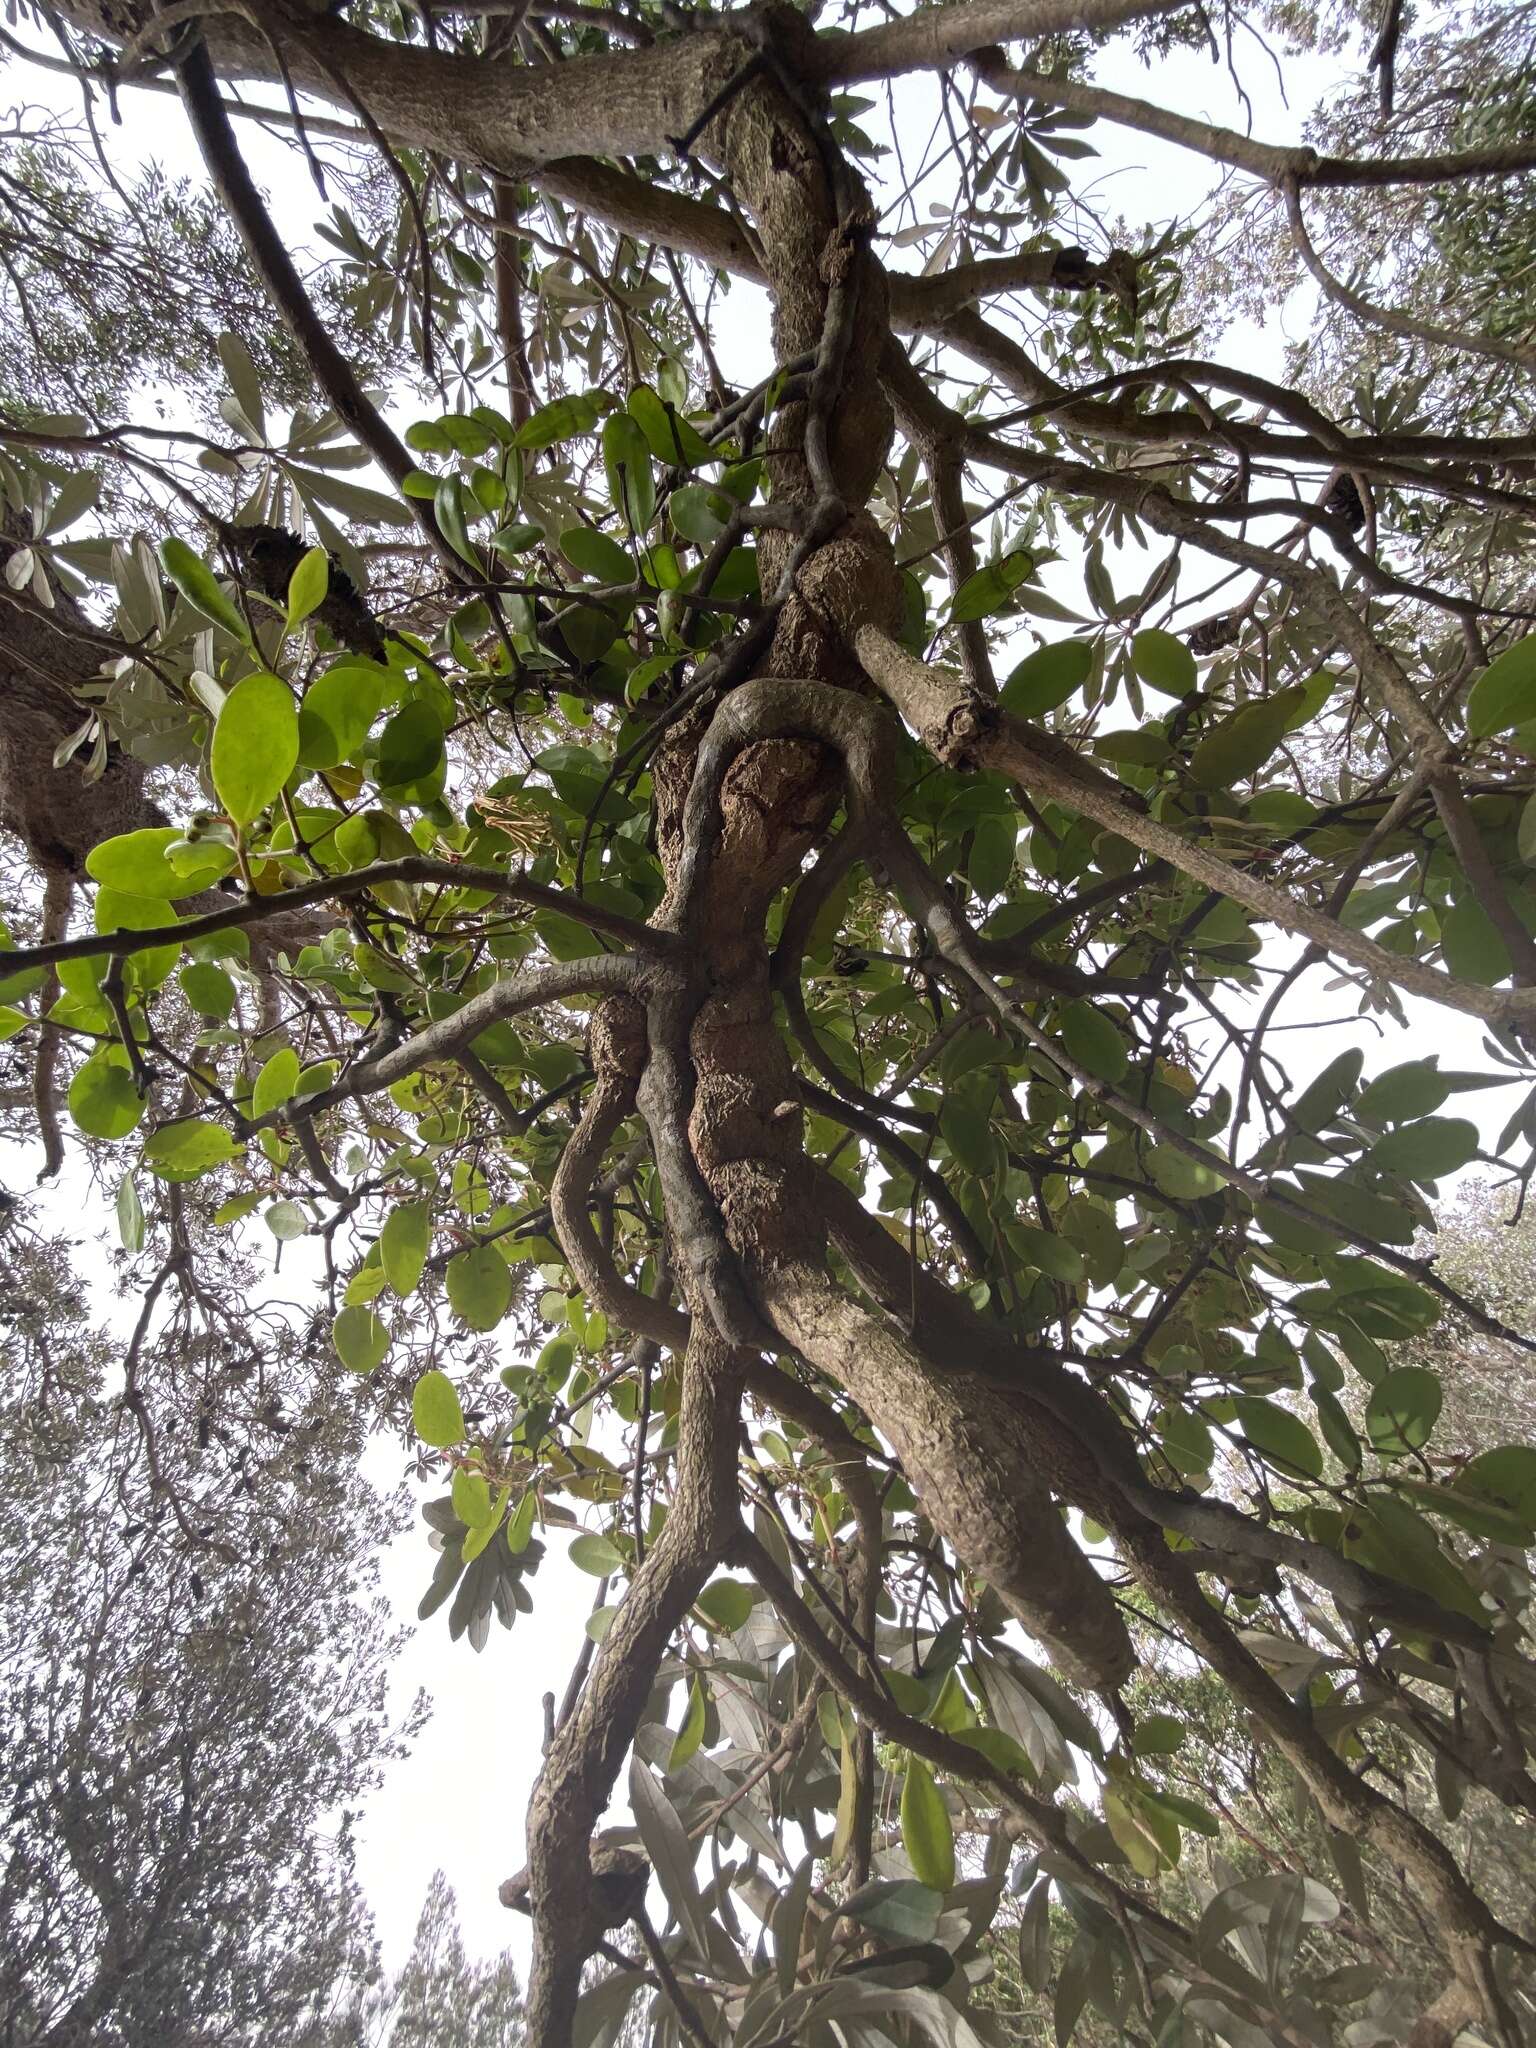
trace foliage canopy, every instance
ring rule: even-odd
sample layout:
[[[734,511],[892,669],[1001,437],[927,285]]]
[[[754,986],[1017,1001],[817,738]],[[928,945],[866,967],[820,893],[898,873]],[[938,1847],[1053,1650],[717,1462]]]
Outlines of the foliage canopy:
[[[1535,93],[1525,11],[1206,13],[1159,0],[941,0],[879,21],[767,5],[712,15],[644,1],[206,10],[64,3],[26,41],[92,96],[169,93],[212,186],[116,188],[107,238],[80,196],[93,159],[20,136],[11,172],[36,221],[3,261],[29,351],[3,388],[0,813],[23,847],[0,1015],[50,1176],[74,1149],[108,1194],[149,1318],[228,1286],[228,1244],[269,1245],[309,1293],[289,1327],[307,1403],[415,1443],[437,1558],[421,1612],[477,1648],[531,1607],[552,1541],[600,1590],[529,1808],[527,1868],[503,1892],[534,1920],[526,2029],[541,2048],[612,2040],[632,2012],[663,2042],[1006,2040],[986,1943],[1010,1882],[1020,1898],[1023,1981],[1049,1984],[1058,2040],[1103,2023],[1136,2042],[1520,2041],[1531,2014],[1529,1908],[1473,1856],[1464,1811],[1532,1814],[1534,1448],[1445,1432],[1443,1317],[1523,1366],[1532,1343],[1433,1257],[1434,1203],[1473,1161],[1523,1190],[1536,1154],[1536,643],[1531,572]],[[1334,51],[1343,84],[1304,145],[1277,145],[1166,105],[1156,88],[1243,28]],[[1098,123],[1203,156],[1225,182],[1190,218],[1117,226],[1091,183]],[[60,335],[64,293],[110,310],[132,246],[211,329]],[[327,204],[312,276],[251,173],[252,90]],[[1266,376],[1233,323],[1301,290],[1309,340]],[[743,281],[771,304],[772,371],[738,374]],[[1409,1969],[1372,1922],[1407,1900],[1424,1937]],[[187,388],[162,426],[136,388],[187,363]],[[620,1784],[635,1824],[597,1832]],[[1198,1797],[1177,1758],[1206,1744]]]

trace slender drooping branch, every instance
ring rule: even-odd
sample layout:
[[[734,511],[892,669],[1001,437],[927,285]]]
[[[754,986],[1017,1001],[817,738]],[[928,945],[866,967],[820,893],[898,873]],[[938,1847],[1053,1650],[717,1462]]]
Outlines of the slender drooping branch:
[[[348,899],[394,884],[484,892],[500,900],[559,913],[649,958],[665,958],[677,950],[669,934],[568,892],[496,869],[418,855],[409,855],[303,883],[268,895],[244,895],[219,908],[155,927],[45,940],[37,946],[5,951],[7,971],[88,958],[125,958],[148,948],[191,943],[223,931],[261,925],[315,904]]]
[[[184,107],[210,177],[240,233],[257,272],[301,348],[320,387],[335,412],[398,488],[416,464],[363,386],[353,366],[315,310],[287,248],[251,178],[222,99],[206,45],[198,34],[177,61],[177,75]],[[459,582],[473,572],[442,535],[428,502],[409,497],[412,514],[453,578]],[[328,57],[323,68],[329,77],[332,67]]]
[[[1503,991],[1465,982],[1437,967],[1392,953],[1318,907],[1227,859],[1051,757],[1039,730],[973,694],[960,679],[910,657],[889,635],[872,626],[860,629],[855,642],[864,667],[934,754],[951,765],[987,768],[1086,817],[1279,927],[1309,940],[1379,980],[1492,1023],[1513,1022],[1536,1016],[1536,997],[1521,989]]]
[[[1453,329],[1376,304],[1344,283],[1326,265],[1315,246],[1307,228],[1296,177],[1287,174],[1280,183],[1293,240],[1304,265],[1326,295],[1363,322],[1404,339],[1417,341],[1433,347],[1477,355],[1526,369],[1536,368],[1536,349],[1493,336]],[[1531,163],[1536,167],[1536,150],[1530,151]]]
[[[1282,147],[1148,103],[1104,87],[1034,70],[1011,68],[997,52],[973,59],[979,74],[996,92],[1062,107],[1152,134],[1218,162],[1244,170],[1279,188],[1288,179],[1299,185],[1338,188],[1387,186],[1397,184],[1446,184],[1472,179],[1520,176],[1536,168],[1536,143],[1518,142],[1465,150],[1371,159],[1322,155],[1309,146]]]

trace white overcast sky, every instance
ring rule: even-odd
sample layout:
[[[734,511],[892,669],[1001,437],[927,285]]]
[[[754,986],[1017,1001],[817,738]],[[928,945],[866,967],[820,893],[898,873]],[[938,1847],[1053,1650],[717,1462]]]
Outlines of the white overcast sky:
[[[496,1627],[483,1655],[449,1642],[445,1612],[418,1626],[413,1614],[433,1561],[420,1523],[389,1547],[381,1561],[385,1587],[397,1615],[413,1632],[395,1678],[402,1709],[420,1687],[431,1696],[434,1714],[412,1757],[392,1768],[364,1813],[360,1837],[361,1874],[390,1966],[403,1961],[430,1873],[440,1864],[456,1889],[466,1944],[476,1954],[490,1956],[509,1943],[524,1967],[527,1923],[498,1906],[495,1887],[523,1862],[523,1814],[539,1758],[543,1692],[562,1692],[596,1583],[568,1564],[557,1536],[534,1587],[536,1611],[508,1633]],[[1212,168],[1189,152],[1101,125],[1089,134],[1101,160],[1080,166],[1080,178],[1096,182],[1104,212],[1156,224],[1194,208],[1212,184]],[[1226,71],[1203,54],[1182,53],[1147,72],[1126,53],[1112,53],[1098,61],[1099,82],[1232,127],[1245,128],[1248,118]],[[1307,112],[1343,75],[1335,61],[1285,61],[1287,107],[1269,57],[1252,41],[1235,52],[1256,135],[1278,144],[1299,138]],[[156,160],[173,173],[199,174],[197,159],[177,106],[164,97],[129,90],[121,96],[123,125],[102,130],[119,165]],[[745,386],[771,369],[765,304],[759,291],[738,283],[721,303],[716,350],[726,379]],[[297,157],[242,122],[241,137],[251,163],[296,244],[310,240],[310,224],[322,209]],[[1412,1047],[1394,1032],[1384,1043],[1366,1035],[1368,1070],[1434,1045],[1449,1066],[1478,1065],[1476,1026],[1450,1013],[1416,1008]],[[77,103],[65,81],[11,64],[0,87],[10,108],[24,102],[71,112]],[[1361,1027],[1290,1033],[1285,1060],[1298,1080],[1327,1062]],[[896,102],[910,161],[931,129],[935,96],[930,81],[903,81]],[[1245,326],[1227,338],[1224,353],[1259,371],[1278,369],[1286,334]],[[404,1465],[397,1446],[377,1444],[367,1458],[371,1478],[388,1490]],[[1472,1097],[1461,1111],[1498,1130],[1509,1098],[1497,1092]],[[78,1186],[54,1198],[63,1226],[80,1230]],[[7,1160],[13,1186],[29,1186],[36,1162]],[[1056,591],[1070,596],[1071,566],[1052,572]],[[1291,319],[1300,330],[1307,306],[1298,302]],[[915,268],[918,256],[909,251],[894,261]],[[1317,1014],[1314,993],[1300,1014]]]

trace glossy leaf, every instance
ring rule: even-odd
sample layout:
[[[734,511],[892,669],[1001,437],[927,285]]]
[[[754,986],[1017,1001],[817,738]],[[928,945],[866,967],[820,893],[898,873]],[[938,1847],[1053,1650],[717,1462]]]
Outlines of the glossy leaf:
[[[158,552],[160,563],[166,575],[181,595],[206,618],[247,647],[253,644],[250,630],[238,608],[225,593],[211,568],[186,543],[175,537],[168,537],[159,544]]]
[[[1036,718],[1066,702],[1087,680],[1093,669],[1093,647],[1089,641],[1075,639],[1042,646],[1016,664],[999,693],[1005,710],[1025,718]]]
[[[941,1893],[951,1890],[955,1881],[953,1829],[947,1806],[926,1763],[914,1756],[908,1756],[900,1806],[902,1843],[918,1882]]]
[[[382,1364],[390,1349],[391,1337],[388,1325],[371,1309],[365,1306],[344,1306],[332,1324],[332,1341],[338,1357],[348,1370],[361,1374],[370,1372]]]
[[[379,1240],[379,1256],[387,1283],[397,1296],[404,1298],[414,1293],[420,1282],[431,1242],[432,1212],[430,1202],[397,1204],[386,1219]]]
[[[465,1423],[458,1393],[452,1381],[441,1370],[432,1369],[423,1374],[414,1387],[412,1403],[413,1425],[418,1437],[431,1448],[447,1448],[462,1441],[465,1435]]]
[[[239,1156],[240,1150],[224,1124],[208,1118],[190,1118],[162,1126],[146,1142],[143,1153],[144,1163],[160,1178],[175,1182],[192,1180]]]
[[[1161,629],[1147,629],[1135,634],[1131,644],[1131,665],[1136,675],[1153,688],[1173,697],[1184,697],[1197,686],[1198,674],[1194,658],[1185,644]]]
[[[257,673],[237,683],[224,702],[215,726],[211,752],[211,772],[217,794],[229,817],[239,826],[253,823],[277,796],[297,763],[299,743],[298,718],[289,686],[273,674]]]
[[[1374,1449],[1382,1455],[1395,1457],[1417,1449],[1427,1442],[1442,1409],[1443,1392],[1437,1375],[1424,1368],[1407,1366],[1391,1370],[1372,1390],[1366,1416],[1367,1431]]]
[[[470,1329],[483,1332],[492,1330],[503,1320],[510,1305],[512,1292],[512,1276],[506,1261],[493,1245],[482,1245],[458,1254],[447,1265],[445,1279],[449,1301],[454,1311]]]
[[[1536,718],[1536,635],[1527,636],[1503,652],[1486,668],[1473,685],[1466,702],[1466,724],[1468,735],[1478,739],[1501,733]]]
[[[113,1045],[99,1049],[79,1067],[68,1089],[69,1112],[77,1127],[88,1136],[110,1140],[127,1136],[141,1121],[146,1105],[136,1086],[125,1048]]]

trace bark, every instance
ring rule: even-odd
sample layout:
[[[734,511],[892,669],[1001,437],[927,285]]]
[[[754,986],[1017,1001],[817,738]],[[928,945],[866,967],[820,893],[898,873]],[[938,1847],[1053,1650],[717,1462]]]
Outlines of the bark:
[[[674,1630],[722,1557],[750,1554],[783,1612],[805,1618],[739,1528],[735,1445],[743,1378],[802,1417],[849,1471],[862,1555],[856,1599],[866,1618],[881,1545],[880,1512],[834,1410],[757,1355],[791,1350],[848,1393],[894,1450],[936,1527],[1073,1678],[1111,1694],[1131,1672],[1134,1651],[1111,1592],[1069,1536],[1057,1498],[1094,1513],[1220,1677],[1295,1763],[1335,1825],[1361,1827],[1407,1870],[1438,1914],[1462,1999],[1499,2030],[1505,2016],[1486,1959],[1497,1929],[1438,1846],[1341,1764],[1233,1635],[1165,1542],[1185,1503],[1147,1485],[1129,1433],[1111,1406],[1050,1354],[1026,1352],[964,1311],[855,1203],[813,1175],[803,1153],[797,1080],[777,1025],[764,920],[846,803],[858,845],[883,865],[958,985],[985,998],[1038,1047],[1040,1030],[990,975],[951,904],[879,807],[890,720],[869,698],[873,681],[941,761],[996,768],[1374,973],[1381,949],[1150,819],[1060,743],[1000,715],[993,699],[901,653],[901,578],[866,503],[893,439],[887,395],[893,287],[868,250],[875,213],[827,130],[816,88],[949,65],[987,43],[1170,11],[1162,0],[961,0],[852,36],[821,35],[793,8],[757,7],[632,50],[539,69],[388,44],[344,24],[285,15],[276,27],[296,86],[327,96],[338,73],[389,137],[517,178],[541,168],[648,233],[656,219],[758,268],[772,295],[776,357],[811,361],[803,396],[774,413],[767,471],[792,530],[764,529],[759,549],[771,631],[699,693],[652,761],[656,838],[667,890],[652,931],[613,930],[629,950],[506,978],[401,1043],[374,1045],[308,1113],[365,1098],[434,1060],[460,1058],[491,1023],[578,992],[605,997],[592,1031],[594,1083],[552,1189],[553,1226],[589,1298],[645,1339],[685,1349],[676,1490],[663,1532],[635,1576],[572,1712],[553,1738],[530,1808],[527,1896],[536,1929],[527,2029],[540,2048],[566,2048],[584,1963],[609,1920],[590,1841]],[[634,1110],[645,1120],[666,1204],[670,1253],[687,1314],[642,1297],[618,1272],[587,1212],[607,1148]],[[1305,591],[1431,767],[1445,738],[1333,583],[1321,577]],[[685,201],[590,159],[676,152],[684,139],[719,169],[752,231]],[[1291,581],[1302,572],[1243,539],[1221,542],[1189,508],[1137,480],[1082,471],[1096,492],[1126,491],[1151,525]],[[207,18],[211,68],[223,78],[273,76],[273,42],[241,13]],[[1525,1013],[1530,996],[1479,991],[1391,956],[1393,978],[1490,1019]],[[944,503],[955,506],[962,447],[948,417],[918,408]],[[980,349],[967,283],[928,294],[932,322]],[[1022,388],[1054,404],[1062,393],[1017,351],[1007,366]],[[118,11],[80,4],[67,17],[104,29]],[[1101,1084],[1066,1066],[1091,1099],[1109,1100]],[[813,1655],[835,1670],[842,1652],[818,1640]],[[986,682],[979,634],[971,646],[977,683]]]
[[[100,839],[165,820],[145,792],[142,765],[113,748],[101,776],[92,782],[81,772],[91,753],[88,744],[60,768],[54,765],[55,750],[79,728],[89,708],[75,692],[98,677],[109,654],[72,598],[57,590],[53,608],[44,608],[28,591],[17,593],[0,582],[0,687],[6,714],[0,732],[0,826],[20,836],[32,860],[46,875],[82,876],[86,854]],[[0,570],[21,543],[14,521],[0,529]]]

